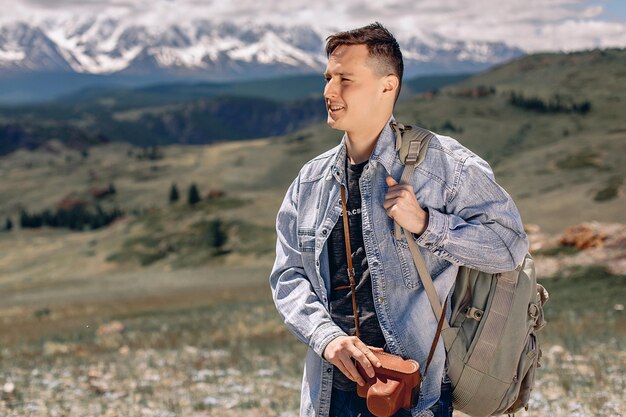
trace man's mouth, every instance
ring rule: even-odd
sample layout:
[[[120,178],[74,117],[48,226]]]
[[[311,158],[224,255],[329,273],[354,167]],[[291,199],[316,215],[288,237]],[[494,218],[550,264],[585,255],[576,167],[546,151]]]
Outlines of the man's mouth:
[[[344,109],[344,107],[342,106],[338,106],[332,105],[328,107],[328,108],[331,113],[335,113]]]

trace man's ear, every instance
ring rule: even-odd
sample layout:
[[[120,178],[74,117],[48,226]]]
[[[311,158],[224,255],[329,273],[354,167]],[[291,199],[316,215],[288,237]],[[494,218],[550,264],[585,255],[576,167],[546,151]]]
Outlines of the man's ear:
[[[397,76],[393,74],[388,74],[390,75],[385,76],[383,80],[384,93],[391,92],[395,94],[395,92],[397,89],[399,85],[399,80]]]

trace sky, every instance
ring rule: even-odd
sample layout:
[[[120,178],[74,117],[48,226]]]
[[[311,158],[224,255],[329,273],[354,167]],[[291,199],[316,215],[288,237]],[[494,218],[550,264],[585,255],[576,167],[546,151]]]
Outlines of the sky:
[[[84,0],[0,0],[0,22],[23,20],[31,23],[46,18],[70,18],[77,15],[109,15],[131,18],[133,22],[149,25],[181,24],[191,19],[200,18],[246,22],[265,22],[283,25],[309,24],[329,34],[337,30],[346,30],[377,21],[388,27],[397,38],[416,36],[428,37],[433,33],[455,40],[501,41],[529,52],[552,51],[568,51],[604,47],[626,47],[626,0],[378,0],[372,1],[340,0]]]

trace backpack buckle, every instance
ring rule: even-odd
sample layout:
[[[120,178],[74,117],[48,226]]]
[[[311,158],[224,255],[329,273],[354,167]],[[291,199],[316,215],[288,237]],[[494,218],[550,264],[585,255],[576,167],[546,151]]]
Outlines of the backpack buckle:
[[[472,306],[470,306],[466,308],[465,313],[466,317],[472,319],[479,321],[481,320],[484,314],[484,311]]]
[[[419,155],[419,154],[421,142],[422,141],[414,140],[409,143],[409,146],[407,156],[405,161],[405,165],[413,165],[417,162]]]

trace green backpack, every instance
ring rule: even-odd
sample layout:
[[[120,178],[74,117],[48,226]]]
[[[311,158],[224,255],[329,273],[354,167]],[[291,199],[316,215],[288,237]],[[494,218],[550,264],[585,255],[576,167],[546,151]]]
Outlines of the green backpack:
[[[441,334],[447,353],[448,375],[452,382],[454,408],[473,417],[509,414],[527,406],[541,355],[541,351],[535,333],[544,326],[543,305],[548,300],[548,292],[536,281],[534,261],[528,253],[521,265],[513,271],[492,274],[465,267],[459,269],[451,299],[451,321],[444,320]],[[392,123],[396,136],[396,149],[402,162],[405,166],[400,183],[409,183],[416,166],[422,162],[433,134],[429,131],[418,127]],[[412,237],[406,238],[421,280],[437,319],[441,317],[442,307],[420,250]],[[400,239],[404,231],[396,222],[395,227],[396,239]]]

